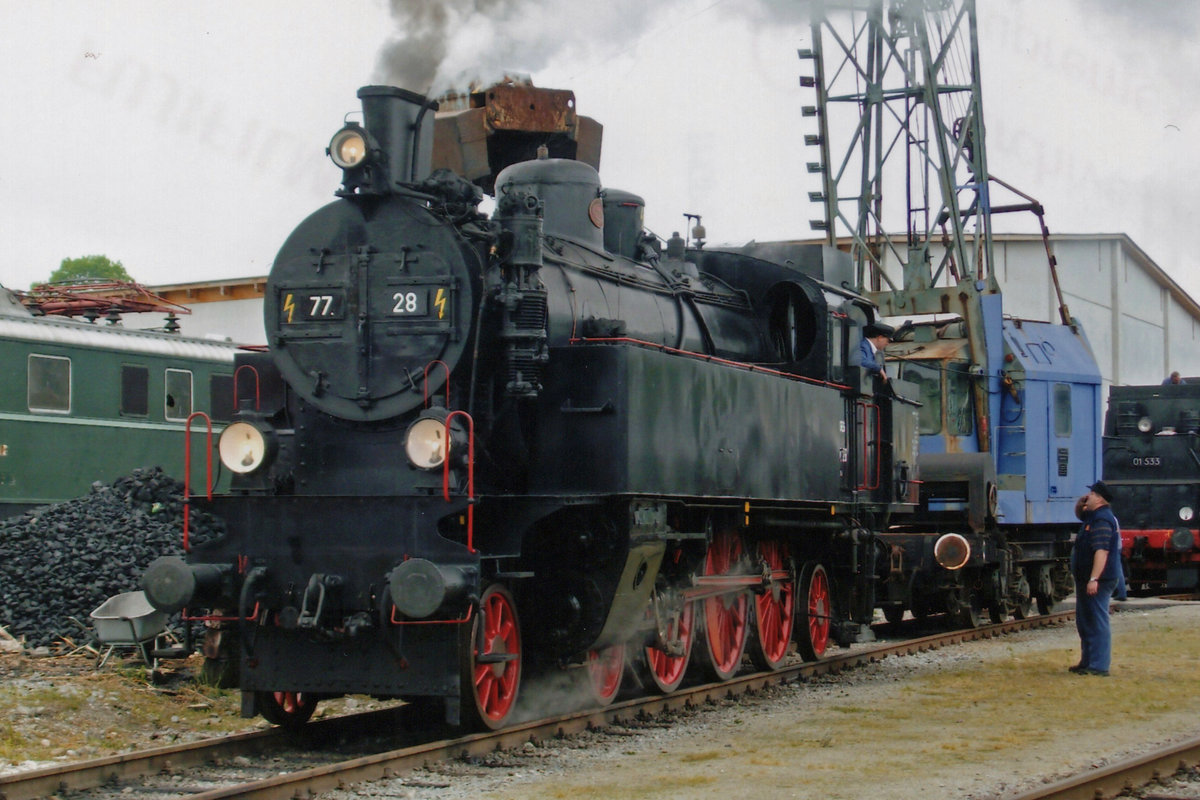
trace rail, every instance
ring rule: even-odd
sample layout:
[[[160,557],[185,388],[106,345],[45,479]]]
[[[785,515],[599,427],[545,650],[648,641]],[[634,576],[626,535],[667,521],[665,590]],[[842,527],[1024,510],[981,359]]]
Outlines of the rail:
[[[1085,772],[1013,797],[1009,800],[1108,800],[1169,776],[1179,770],[1200,765],[1200,737],[1183,742],[1167,745],[1149,753]]]

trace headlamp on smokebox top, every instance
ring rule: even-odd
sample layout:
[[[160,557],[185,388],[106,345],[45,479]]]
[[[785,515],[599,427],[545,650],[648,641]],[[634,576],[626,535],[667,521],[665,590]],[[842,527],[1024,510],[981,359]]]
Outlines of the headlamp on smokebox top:
[[[366,131],[356,123],[349,123],[333,136],[327,149],[327,153],[338,167],[345,169],[351,169],[361,166],[370,154],[372,148]]]

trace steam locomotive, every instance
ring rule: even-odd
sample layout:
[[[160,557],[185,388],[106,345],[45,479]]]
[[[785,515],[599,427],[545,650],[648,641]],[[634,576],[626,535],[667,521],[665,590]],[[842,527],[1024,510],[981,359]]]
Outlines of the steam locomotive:
[[[643,688],[670,693],[695,669],[719,680],[732,676],[747,653],[762,668],[779,668],[794,641],[803,657],[818,658],[832,638],[855,639],[872,619],[882,561],[875,533],[918,502],[916,406],[881,394],[849,356],[876,309],[833,279],[845,255],[821,246],[796,247],[785,260],[687,246],[677,234],[662,247],[642,229],[643,201],[632,193],[603,188],[593,164],[534,146],[568,147],[570,137],[539,131],[487,144],[490,167],[469,179],[432,161],[455,142],[433,141],[434,101],[402,89],[372,85],[359,90],[364,119],[336,132],[328,152],[344,175],[336,200],[305,219],[285,242],[269,275],[264,314],[270,348],[237,356],[237,413],[219,441],[220,459],[234,475],[230,492],[196,496],[191,503],[225,518],[228,535],[152,564],[142,583],[155,607],[213,623],[207,655],[236,663],[245,713],[289,725],[303,724],[321,698],[349,693],[431,700],[451,723],[498,728],[511,722],[522,685],[539,674],[565,675],[596,704],[614,699],[628,664]],[[559,123],[574,112],[556,96],[517,97],[510,111],[554,101]],[[496,192],[494,214],[479,213],[483,185]]]
[[[1111,486],[1122,529],[1122,558],[1131,591],[1194,590],[1200,583],[1200,523],[1197,519],[1200,497],[1200,462],[1197,455],[1197,438],[1200,433],[1200,379],[1187,379],[1185,383],[1156,386],[1112,386],[1103,432],[1104,480]]]

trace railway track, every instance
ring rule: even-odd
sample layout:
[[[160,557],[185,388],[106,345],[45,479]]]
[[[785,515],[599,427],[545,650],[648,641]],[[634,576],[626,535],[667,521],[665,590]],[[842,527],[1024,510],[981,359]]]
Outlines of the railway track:
[[[747,674],[722,683],[688,687],[670,695],[634,698],[607,707],[530,721],[505,730],[432,741],[419,737],[409,706],[312,722],[296,737],[277,728],[69,764],[0,777],[0,800],[21,800],[48,796],[69,797],[110,793],[115,797],[131,784],[140,783],[137,793],[144,796],[157,792],[203,800],[231,797],[272,798],[306,797],[354,783],[396,776],[428,763],[455,758],[474,757],[535,741],[612,724],[622,724],[670,710],[703,704],[789,682],[841,671],[894,656],[900,656],[1033,628],[1059,625],[1074,618],[1073,610],[966,630],[949,631],[863,648],[772,672]],[[260,777],[247,781],[245,775],[258,770]],[[347,740],[357,751],[348,754]]]
[[[1122,761],[1018,795],[1010,800],[1107,800],[1148,786],[1179,771],[1200,765],[1200,737],[1167,746],[1153,752]],[[1165,800],[1171,795],[1151,793],[1137,796],[1156,797]]]
[[[392,708],[316,721],[306,726],[302,736],[298,737],[280,728],[275,728],[168,746],[0,776],[0,800],[14,800],[53,796],[136,780],[155,775],[174,775],[206,765],[236,763],[238,759],[268,757],[296,749],[299,744],[307,748],[331,746],[351,735],[360,739],[372,736],[395,735],[399,709]]]

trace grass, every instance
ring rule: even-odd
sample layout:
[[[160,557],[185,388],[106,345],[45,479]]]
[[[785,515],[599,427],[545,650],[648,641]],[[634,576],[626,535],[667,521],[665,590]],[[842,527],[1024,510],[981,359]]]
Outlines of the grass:
[[[144,668],[119,664],[116,668],[61,677],[9,680],[0,686],[0,764],[102,756],[131,748],[129,732],[151,730],[151,736],[166,744],[184,732],[200,730],[210,734],[246,729],[247,721],[239,718],[236,693],[186,683],[166,691],[151,684]]]

